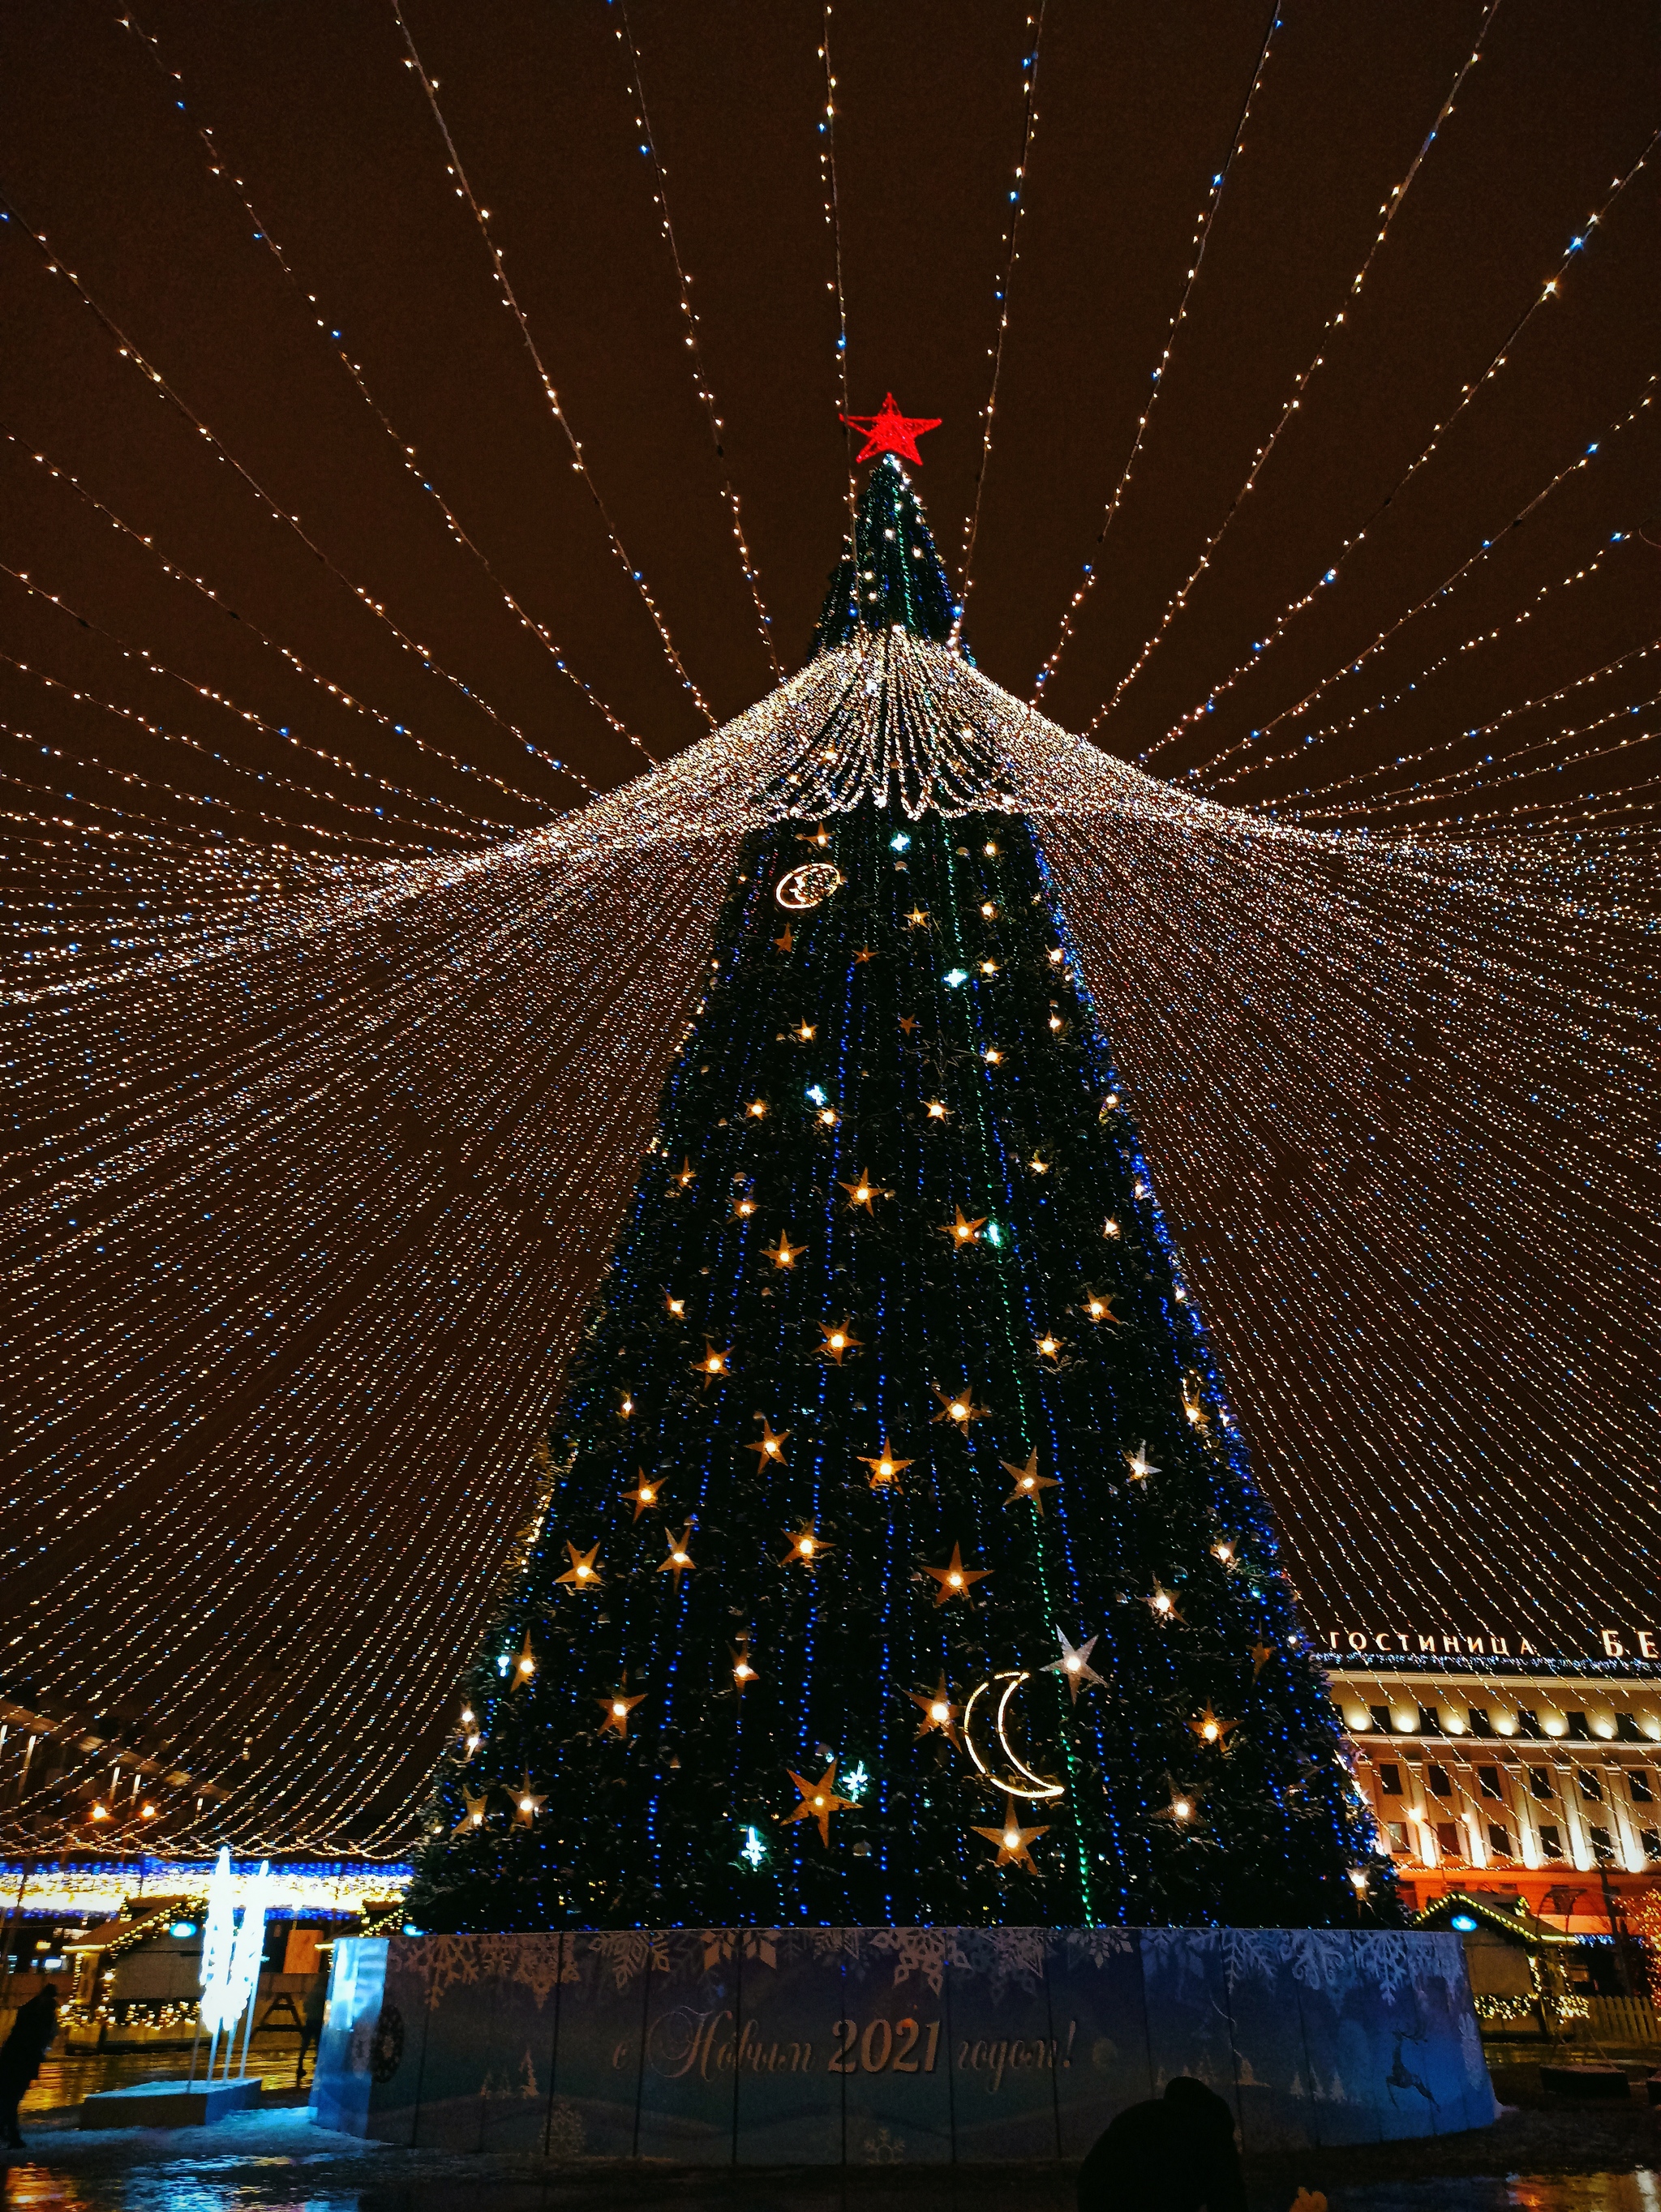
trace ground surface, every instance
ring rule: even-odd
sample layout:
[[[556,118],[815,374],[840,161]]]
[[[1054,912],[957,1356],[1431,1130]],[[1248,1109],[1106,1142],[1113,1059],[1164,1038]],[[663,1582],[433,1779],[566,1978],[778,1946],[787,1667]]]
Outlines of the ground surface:
[[[75,2098],[125,2080],[178,2070],[175,2057],[55,2061],[43,2075],[23,2116],[29,2149],[0,2164],[0,2203],[35,2212],[589,2212],[589,2208],[723,2208],[723,2212],[838,2212],[848,2203],[889,2203],[909,2212],[1074,2212],[1073,2168],[1056,2165],[946,2168],[880,2167],[849,2172],[685,2168],[609,2164],[573,2168],[519,2155],[394,2150],[313,2128],[293,2087],[294,2058],[276,2047],[254,2056],[270,2086],[268,2105],[207,2130],[80,2131]],[[1635,2094],[1628,2104],[1573,2106],[1544,2098],[1536,2067],[1495,2065],[1496,2084],[1509,2109],[1493,2129],[1408,2143],[1291,2154],[1255,2162],[1250,2172],[1253,2212],[1287,2212],[1299,2187],[1325,2192],[1332,2212],[1661,2212],[1661,2116]]]

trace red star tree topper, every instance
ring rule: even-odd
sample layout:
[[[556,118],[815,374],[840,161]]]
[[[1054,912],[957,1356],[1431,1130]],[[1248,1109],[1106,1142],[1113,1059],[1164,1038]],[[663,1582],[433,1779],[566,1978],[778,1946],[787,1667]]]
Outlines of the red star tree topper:
[[[881,410],[873,417],[855,417],[844,415],[840,418],[850,427],[865,433],[867,443],[856,458],[860,464],[880,453],[893,453],[921,467],[922,462],[916,441],[918,436],[939,426],[942,418],[906,418],[899,413],[891,392],[885,395]]]

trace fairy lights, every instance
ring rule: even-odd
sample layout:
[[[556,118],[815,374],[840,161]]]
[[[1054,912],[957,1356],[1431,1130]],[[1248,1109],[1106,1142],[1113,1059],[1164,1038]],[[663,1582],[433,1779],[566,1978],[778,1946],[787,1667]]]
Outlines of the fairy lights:
[[[1186,580],[1167,606],[1156,629],[1107,702],[1088,725],[1092,732],[1107,720],[1166,633],[1211,562],[1224,538],[1262,474],[1326,360],[1324,350],[1345,324],[1433,143],[1451,115],[1468,76],[1480,58],[1482,45],[1500,0],[1488,0],[1470,51],[1456,74],[1453,84],[1415,155],[1402,182],[1392,189],[1379,210],[1379,226],[1362,264],[1346,290],[1344,305],[1329,314],[1322,330],[1316,353],[1296,379],[1270,434],[1257,449],[1250,471]]]
[[[977,540],[986,478],[991,455],[995,415],[1002,368],[1015,269],[1019,261],[1020,227],[1025,204],[1025,187],[1037,119],[1036,89],[1047,0],[1040,0],[1036,15],[1029,15],[1025,24],[1031,43],[1021,63],[1024,103],[1021,149],[1007,202],[1013,211],[1000,241],[1007,250],[1004,264],[994,288],[997,322],[995,343],[989,350],[992,362],[990,387],[982,417],[983,436],[973,501],[965,520],[958,598],[951,637],[952,647],[958,647],[973,583],[973,562]]]
[[[1473,382],[1465,384],[1450,411],[1434,425],[1428,442],[1353,533],[1346,537],[1327,567],[1304,592],[1287,603],[1245,656],[1212,690],[1208,697],[1140,757],[1144,762],[1153,757],[1262,661],[1301,614],[1338,581],[1350,553],[1362,544],[1439,448],[1444,437],[1475,398],[1506,368],[1516,343],[1540,308],[1559,296],[1561,278],[1609,215],[1625,190],[1646,167],[1661,141],[1659,127],[1629,169],[1614,178],[1604,200],[1567,244],[1554,276],[1529,301],[1491,360]],[[1099,726],[1152,654],[1208,563],[1203,559],[1177,596],[1170,602],[1131,668],[1087,726],[1092,731]]]
[[[712,728],[716,725],[714,712],[685,668],[657,602],[624,545],[596,484],[508,276],[490,224],[490,214],[476,198],[437,97],[438,85],[427,73],[397,0],[392,0],[392,12],[405,48],[405,65],[414,71],[445,145],[456,195],[465,200],[488,254],[497,293],[510,311],[551,414],[572,454],[571,465],[591,496],[612,552],[648,614],[667,660],[691,699]]]
[[[229,166],[212,127],[189,122],[206,155],[210,175],[222,179],[235,196],[252,227],[252,240],[265,247],[305,311],[307,325],[319,331],[385,434],[400,469],[437,509],[452,539],[473,557],[520,626],[542,646],[558,669],[619,737],[644,755],[648,750],[571,665],[545,625],[532,616],[501,580],[486,556],[463,525],[417,457],[417,450],[391,420],[368,388],[362,363],[353,357],[332,316],[320,310],[317,295],[306,291],[291,260],[249,197],[246,183]],[[162,80],[175,112],[188,116],[181,74],[167,67],[156,36],[140,24],[130,8],[116,21],[136,36]]]
[[[721,471],[721,494],[729,513],[733,538],[755,611],[758,629],[775,679],[782,681],[785,672],[776,651],[770,617],[762,595],[759,575],[743,530],[739,501],[727,471],[723,435],[725,429],[704,362],[698,318],[691,299],[692,279],[684,268],[669,210],[666,174],[652,130],[642,74],[640,58],[625,0],[619,0],[619,23],[615,34],[629,52],[633,91],[640,110],[636,124],[642,134],[642,150],[652,164],[654,201],[676,276],[678,299],[696,395],[705,414],[712,445]]]
[[[251,493],[265,513],[289,530],[313,558],[393,636],[399,648],[479,709],[496,727],[512,736],[522,750],[534,753],[538,750],[517,726],[497,712],[483,694],[445,667],[429,648],[404,630],[368,587],[353,581],[302,526],[298,517],[282,507],[244,465],[237,460],[204,420],[102,308],[76,276],[55,255],[45,234],[34,232],[14,202],[0,191],[0,206],[14,221],[7,226],[33,245],[48,275],[64,278],[76,298],[115,344],[119,358],[126,360]],[[563,769],[565,764],[545,755],[551,765]]]
[[[1164,386],[1179,328],[1187,319],[1189,302],[1197,283],[1225,186],[1244,145],[1245,128],[1269,60],[1275,35],[1281,24],[1280,0],[1275,0],[1231,143],[1221,167],[1213,176],[1196,223],[1183,288],[1168,328],[1164,347],[1150,378],[1153,388],[1142,411],[1122,472],[1108,499],[1095,546],[1101,548],[1124,500]],[[1071,640],[1078,611],[1093,590],[1098,572],[1098,559],[1085,562],[1081,579],[1062,617],[1056,645],[1035,678],[1030,703],[1036,705]]]

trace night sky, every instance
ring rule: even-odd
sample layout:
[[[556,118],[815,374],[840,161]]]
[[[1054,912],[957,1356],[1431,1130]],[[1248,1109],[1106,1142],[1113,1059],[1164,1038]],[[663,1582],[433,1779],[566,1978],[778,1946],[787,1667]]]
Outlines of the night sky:
[[[507,312],[387,7],[143,7],[173,86],[113,7],[72,4],[8,13],[3,83],[5,192],[238,459],[405,628],[540,744],[608,787],[638,765],[447,536],[188,127],[204,122],[386,410],[506,584],[654,755],[691,742],[703,726],[610,550]],[[1661,18],[1640,2],[1579,9],[1504,0],[1469,81],[1327,363],[1198,592],[1102,737],[1131,757],[1197,701],[1387,493],[1661,118]],[[970,640],[989,674],[1026,696],[1096,538],[1179,295],[1208,184],[1226,154],[1269,21],[1259,5],[1108,10],[1053,0],[1043,29],[1035,141],[976,568]],[[770,684],[692,380],[614,6],[436,8],[417,0],[406,17],[597,484],[697,681],[724,718]],[[1301,7],[1280,27],[1141,460],[1047,710],[1079,728],[1113,688],[1235,494],[1474,40],[1475,6]],[[804,653],[843,517],[831,246],[822,192],[818,8],[636,3],[630,17],[731,469],[786,668]],[[1023,9],[847,4],[831,19],[852,404],[942,416],[920,483],[948,560],[971,500],[1031,33]],[[577,795],[398,647],[164,404],[15,232],[4,238],[3,422],[330,678],[558,807]],[[1661,167],[1642,173],[1510,360],[1329,594],[1166,766],[1181,769],[1291,702],[1437,583],[1633,403],[1661,356]],[[401,778],[410,756],[282,670],[6,447],[7,562],[167,665]],[[1631,545],[1597,579],[1444,678],[1432,701],[1323,750],[1330,772],[1439,736],[1597,665],[1652,630],[1657,556]],[[1399,678],[1579,568],[1615,531],[1660,526],[1653,412],[1374,666]],[[2,580],[8,651],[254,758],[262,742]],[[3,669],[0,714],[88,756],[175,775],[177,756]]]
[[[706,730],[612,551],[494,277],[389,5],[141,3],[138,14],[70,0],[0,18],[0,561],[64,607],[0,580],[0,811],[75,822],[134,804],[198,822],[191,793],[250,803],[247,779],[141,727],[142,716],[254,769],[346,787],[204,690],[392,781],[512,827],[541,821],[584,796],[503,726],[608,790],[643,763],[502,604],[508,589],[652,757],[683,750]],[[1201,583],[1098,739],[1134,759],[1206,696],[1384,502],[1661,125],[1661,15],[1644,0],[1577,9],[1499,0],[1470,76],[1357,301],[1349,285],[1485,19],[1479,5],[1286,6],[1129,489],[1104,546],[1098,542],[1270,22],[1265,5],[1104,7],[1050,0],[967,637],[988,676],[1027,697],[1086,562],[1101,568],[1044,711],[1082,730],[1137,659],[1317,352],[1326,361]],[[410,0],[405,16],[600,496],[716,717],[737,714],[775,682],[734,548],[721,472],[731,474],[785,669],[804,659],[847,517],[818,6],[633,3],[629,17],[723,434],[719,461],[698,400],[615,3],[443,7]],[[1384,693],[1402,702],[1226,796],[1265,799],[1451,738],[1653,641],[1661,570],[1661,399],[1610,440],[1661,365],[1661,149],[1657,149],[1436,453],[1263,665],[1154,766],[1182,775],[1289,707],[1445,580],[1594,443],[1603,447],[1451,592],[1282,735],[1346,719]],[[851,405],[941,417],[916,478],[941,550],[954,568],[979,465],[1034,20],[1024,8],[842,1],[831,19]],[[472,1174],[460,1139],[371,1099],[341,1143],[390,1146],[411,1189]],[[366,817],[267,783],[238,832],[303,850]],[[234,1706],[244,1665],[280,1700],[283,1650],[227,1614],[207,1673]],[[26,234],[32,228],[222,442],[223,459],[131,363]],[[7,1602],[96,1595],[76,1548],[9,1564]],[[498,579],[457,544],[338,362],[333,333]],[[1651,662],[1526,720],[1533,738],[1655,691]],[[33,457],[43,456],[219,597],[213,605],[103,520]],[[295,272],[289,285],[195,133],[206,125]],[[1549,780],[1551,799],[1651,774],[1643,750]],[[205,1443],[258,1498],[270,1486],[230,1417]],[[538,1284],[598,1271],[603,1224],[577,1254],[551,1237]],[[496,721],[399,645],[354,586],[496,710]],[[348,709],[248,634],[252,624],[380,718]],[[514,787],[512,797],[416,751],[387,720]],[[89,1550],[127,1513],[142,1573],[143,1513],[119,1501],[81,1532]],[[197,1473],[186,1437],[167,1477],[186,1523]],[[10,824],[0,859],[27,885],[35,848]],[[407,1478],[388,1445],[372,1472],[396,1508]],[[272,518],[237,468],[301,525],[315,551]],[[498,1528],[465,1564],[483,1586],[504,1535]],[[406,1662],[390,1644],[377,1661],[394,1705]],[[634,1071],[628,1111],[642,1117],[656,1077]],[[479,1487],[458,1457],[451,1498]]]

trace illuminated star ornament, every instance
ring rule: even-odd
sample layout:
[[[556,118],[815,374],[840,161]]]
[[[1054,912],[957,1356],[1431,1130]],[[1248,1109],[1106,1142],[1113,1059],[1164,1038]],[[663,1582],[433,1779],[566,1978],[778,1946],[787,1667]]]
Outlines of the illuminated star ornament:
[[[870,1486],[873,1490],[897,1488],[897,1474],[914,1463],[910,1459],[897,1459],[885,1435],[879,1453],[874,1456],[855,1455],[871,1470]]]
[[[782,1818],[785,1826],[803,1819],[813,1820],[819,1828],[822,1842],[828,1845],[830,1817],[836,1811],[854,1808],[855,1801],[838,1795],[835,1791],[836,1762],[833,1759],[821,1778],[816,1784],[792,1771],[790,1775],[801,1800],[794,1811]]]
[[[542,1810],[547,1801],[546,1794],[533,1794],[527,1770],[524,1774],[520,1788],[514,1793],[514,1825],[532,1826],[536,1814]]]
[[[638,1521],[642,1512],[658,1504],[660,1498],[660,1486],[647,1478],[643,1469],[638,1469],[639,1481],[637,1489],[622,1493],[625,1501],[632,1502],[635,1507],[634,1520]]]
[[[989,1577],[995,1571],[964,1568],[961,1560],[960,1546],[954,1543],[950,1559],[945,1567],[925,1566],[924,1571],[936,1580],[938,1586],[935,1605],[939,1607],[955,1596],[966,1596],[972,1584]]]
[[[484,1826],[488,1806],[488,1792],[475,1797],[463,1791],[465,1812],[452,1832],[458,1832]]]
[[[952,1700],[944,1672],[934,1691],[910,1691],[905,1694],[922,1711],[923,1717],[917,1731],[918,1741],[932,1731],[940,1730],[955,1747],[961,1747],[957,1719],[961,1708]]]
[[[873,416],[861,417],[843,415],[839,418],[849,427],[865,434],[867,443],[855,459],[859,464],[885,453],[893,453],[921,467],[922,460],[916,442],[917,437],[940,425],[941,418],[907,418],[899,413],[891,392],[885,395],[881,409]]]
[[[1031,1856],[1031,1843],[1049,1831],[1046,1824],[1027,1828],[1020,1827],[1012,1798],[1007,1799],[1005,1818],[1000,1828],[975,1826],[973,1831],[997,1846],[996,1867],[1013,1863],[1036,1875],[1039,1870]]]
[[[842,1322],[835,1324],[820,1322],[824,1340],[821,1349],[835,1364],[841,1364],[847,1351],[861,1348],[861,1341],[853,1333],[851,1320],[845,1318]]]
[[[1027,1463],[1024,1466],[1001,1461],[1000,1465],[1011,1477],[1014,1486],[1009,1498],[1004,1501],[1006,1505],[1014,1504],[1024,1498],[1030,1498],[1041,1516],[1043,1511],[1042,1489],[1058,1486],[1056,1479],[1041,1475],[1038,1472],[1038,1455],[1035,1447]]]
[[[566,1547],[571,1563],[567,1571],[556,1577],[556,1584],[583,1588],[599,1588],[602,1578],[595,1562],[599,1547],[598,1541],[586,1554],[568,1540]],[[526,1649],[528,1653],[529,1641],[527,1631]]]
[[[754,1417],[762,1423],[763,1436],[744,1448],[758,1454],[758,1464],[783,1463],[783,1444],[790,1434],[789,1431],[772,1431],[767,1414],[759,1413]]]
[[[646,1693],[630,1693],[626,1691],[626,1673],[617,1690],[598,1701],[605,1716],[600,1733],[613,1731],[621,1738],[627,1741],[629,1717],[634,1707],[642,1701]]]
[[[1062,1674],[1067,1681],[1073,1703],[1076,1704],[1080,1687],[1090,1683],[1104,1686],[1104,1679],[1089,1664],[1090,1656],[1098,1638],[1093,1635],[1076,1648],[1072,1644],[1062,1630],[1057,1628],[1056,1634],[1062,1648],[1062,1656],[1047,1666],[1044,1670]]]

